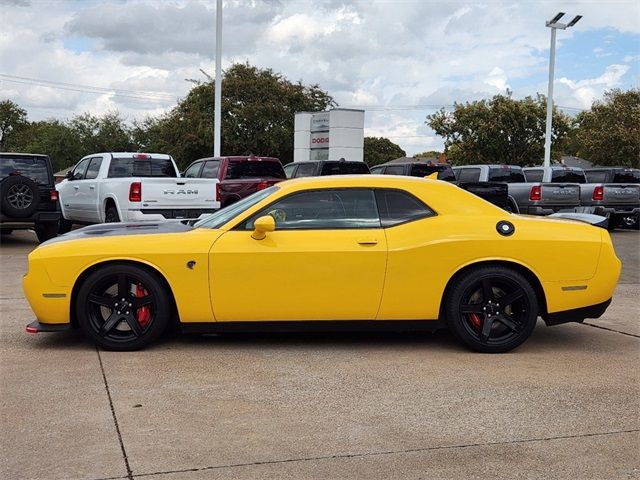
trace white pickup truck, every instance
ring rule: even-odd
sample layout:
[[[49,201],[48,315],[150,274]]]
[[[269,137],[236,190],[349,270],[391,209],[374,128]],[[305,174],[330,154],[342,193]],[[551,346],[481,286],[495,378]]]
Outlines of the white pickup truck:
[[[218,179],[202,178],[181,178],[173,158],[167,154],[118,152],[93,154],[83,157],[68,174],[66,179],[57,185],[63,218],[61,222],[61,234],[69,230],[74,223],[81,224],[127,221],[157,221],[167,219],[195,219],[202,218],[220,208]]]

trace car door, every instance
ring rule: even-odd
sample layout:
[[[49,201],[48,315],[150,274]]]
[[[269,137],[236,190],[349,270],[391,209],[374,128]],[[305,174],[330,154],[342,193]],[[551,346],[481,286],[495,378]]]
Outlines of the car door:
[[[64,215],[67,220],[82,220],[82,211],[80,207],[80,200],[78,197],[80,185],[77,183],[83,179],[91,158],[83,158],[73,169],[70,176],[67,180],[60,183],[57,188],[59,192],[60,200],[64,210]]]
[[[295,175],[295,171],[297,167],[297,164],[292,162],[293,163],[288,164],[283,167],[285,174],[288,179],[293,178]]]
[[[278,200],[235,228],[222,235],[213,246],[210,255],[210,273],[212,306],[217,321],[289,321],[312,320],[372,320],[376,318],[382,294],[387,251],[385,234],[381,227],[373,190],[351,188],[347,189],[326,189],[298,192]],[[252,239],[253,221],[264,215],[272,215],[276,222],[276,230],[268,233],[263,240]]]
[[[77,181],[78,188],[76,198],[78,199],[77,203],[79,211],[80,219],[92,223],[102,221],[100,214],[102,210],[99,199],[98,184],[97,179],[102,163],[102,157],[92,157],[89,162],[83,179]]]

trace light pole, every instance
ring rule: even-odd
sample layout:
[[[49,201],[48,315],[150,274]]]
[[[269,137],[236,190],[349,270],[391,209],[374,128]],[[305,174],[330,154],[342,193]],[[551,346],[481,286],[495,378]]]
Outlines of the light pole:
[[[549,76],[547,102],[546,121],[545,143],[544,164],[545,167],[550,166],[551,148],[552,115],[553,107],[553,86],[554,78],[555,56],[556,34],[556,30],[569,28],[575,25],[583,16],[579,15],[575,16],[568,24],[559,23],[559,20],[566,14],[560,11],[554,18],[546,22],[546,26],[551,29],[550,61],[549,64]]]
[[[217,0],[216,13],[216,60],[215,83],[214,114],[214,156],[220,156],[221,146],[220,148],[221,114],[221,55],[222,47],[221,43],[222,37],[222,0]]]

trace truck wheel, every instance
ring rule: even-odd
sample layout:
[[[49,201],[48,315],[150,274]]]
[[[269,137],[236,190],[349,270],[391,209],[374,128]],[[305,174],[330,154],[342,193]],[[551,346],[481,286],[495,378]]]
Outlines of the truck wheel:
[[[45,224],[36,225],[35,230],[38,239],[41,243],[46,241],[57,236],[59,232],[59,223],[47,223]]]
[[[486,353],[501,353],[510,351],[524,342],[531,334],[536,324],[538,313],[538,306],[536,294],[529,281],[517,271],[501,266],[483,266],[470,271],[456,280],[451,286],[445,300],[445,311],[449,327],[460,340],[473,350]]]
[[[5,215],[16,218],[23,218],[31,216],[36,211],[39,201],[39,193],[37,184],[32,180],[26,177],[19,175],[5,177],[0,183],[0,201],[2,211]]]
[[[105,218],[105,223],[111,223],[120,222],[120,219],[117,210],[114,206],[111,206],[106,209]]]
[[[71,229],[73,225],[73,223],[63,218],[61,218],[59,223],[59,227],[58,232],[60,234],[68,233]]]

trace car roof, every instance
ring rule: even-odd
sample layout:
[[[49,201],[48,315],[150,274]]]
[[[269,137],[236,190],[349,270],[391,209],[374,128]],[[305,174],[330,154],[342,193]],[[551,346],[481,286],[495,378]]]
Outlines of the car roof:
[[[374,176],[362,174],[360,175],[348,175],[326,176],[302,177],[288,180],[278,183],[279,186],[286,187],[293,187],[298,188],[307,185],[311,187],[324,188],[370,187],[371,188],[401,188],[405,186],[410,187],[413,185],[420,184],[424,185],[424,182],[429,182],[448,183],[417,177],[413,177],[401,175],[392,175]]]
[[[43,157],[48,157],[48,155],[44,154],[27,153],[17,152],[0,152],[0,156],[15,156],[17,155],[22,156]]]
[[[208,157],[200,158],[190,163],[194,163],[198,161],[223,160],[226,159],[232,161],[241,161],[250,159],[254,159],[256,161],[271,161],[271,162],[275,161],[280,162],[278,158],[274,157],[260,156],[255,156],[252,155],[248,156],[230,156]]]

